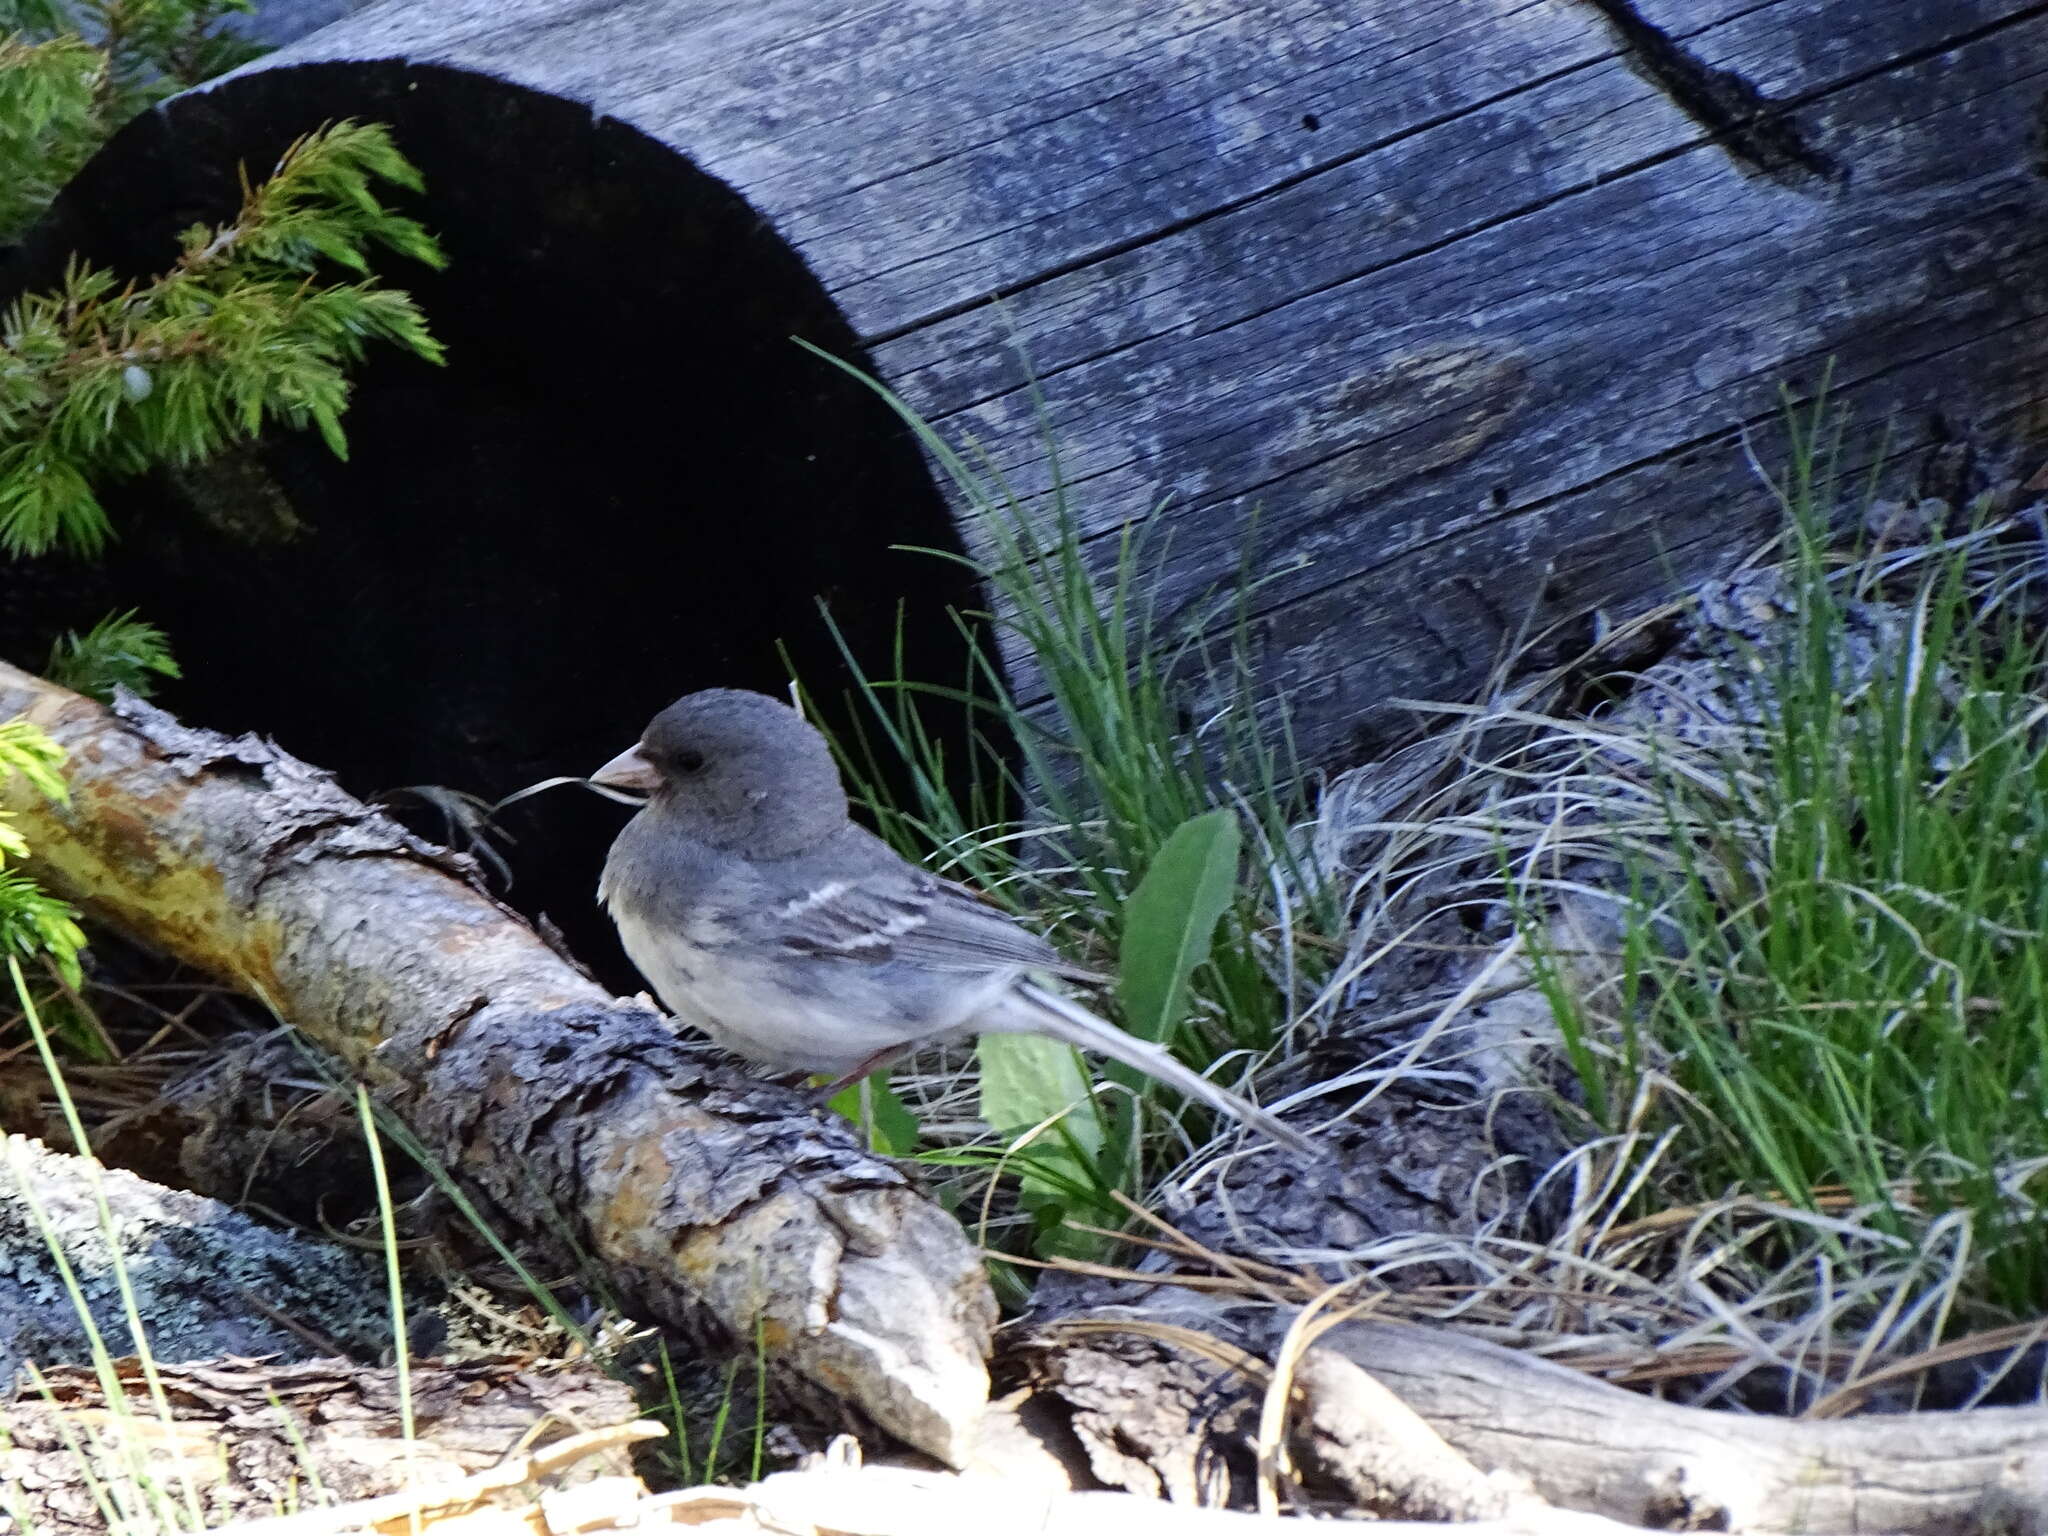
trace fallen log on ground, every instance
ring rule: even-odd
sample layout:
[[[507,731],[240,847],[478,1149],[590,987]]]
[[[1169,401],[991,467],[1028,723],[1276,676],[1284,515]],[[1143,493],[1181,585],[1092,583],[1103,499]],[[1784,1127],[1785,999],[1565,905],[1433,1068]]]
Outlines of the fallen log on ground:
[[[546,1241],[556,1218],[645,1313],[689,1327],[713,1320],[937,1456],[963,1461],[983,1392],[980,1356],[992,1315],[978,1263],[951,1221],[783,1091],[704,1066],[643,1007],[610,1000],[421,843],[339,792],[324,775],[251,737],[229,742],[132,703],[112,712],[12,670],[0,671],[0,716],[25,711],[72,750],[73,804],[55,808],[9,793],[46,879],[106,918],[258,994],[369,1079],[436,1153]],[[1675,1408],[1449,1331],[1348,1323],[1316,1344],[1295,1376],[1290,1439],[1301,1467],[1352,1502],[1517,1525],[1570,1508],[1658,1528],[1950,1531],[2002,1514],[2036,1522],[2048,1514],[2048,1411],[2024,1408],[1806,1423]],[[1162,1491],[1208,1493],[1196,1473],[1222,1437],[1242,1457],[1254,1419],[1221,1411],[1230,1388],[1258,1403],[1288,1315],[1287,1309],[1139,1308],[1021,1336],[1043,1396],[1065,1405],[1101,1476]],[[1159,1320],[1239,1337],[1237,1363],[1196,1355],[1162,1337]]]
[[[656,1425],[638,1424],[631,1392],[586,1361],[563,1368],[505,1359],[413,1366],[409,1374],[410,1424],[399,1413],[400,1381],[394,1369],[364,1367],[334,1359],[283,1366],[239,1359],[159,1368],[164,1404],[159,1411],[136,1359],[116,1362],[121,1400],[112,1404],[93,1370],[78,1368],[49,1373],[45,1392],[6,1409],[7,1444],[0,1446],[0,1536],[81,1536],[156,1512],[174,1512],[170,1529],[195,1506],[208,1527],[332,1500],[373,1501],[410,1489],[498,1491],[527,1482],[558,1488],[631,1476],[625,1446],[661,1433]],[[433,1504],[432,1492],[403,1502]]]
[[[1598,1491],[1597,1510],[1615,1519],[1670,1528],[1826,1532],[2038,1529],[2048,1517],[2048,1407],[1990,1408],[1923,1414],[1877,1414],[1845,1419],[1790,1419],[1712,1411],[1656,1401],[1542,1359],[1446,1331],[1370,1322],[1345,1325],[1326,1337],[1325,1345],[1370,1372],[1462,1451],[1483,1464],[1517,1471],[1546,1496],[1588,1507],[1585,1492]]]
[[[1843,6],[1812,0],[1592,0],[1500,7],[1286,0],[951,0],[859,8],[823,0],[451,0],[352,7],[333,25],[135,120],[79,175],[0,283],[47,289],[75,251],[131,277],[161,269],[194,219],[226,217],[290,139],[333,117],[387,122],[427,180],[416,211],[446,244],[448,270],[403,274],[450,350],[446,368],[370,368],[352,395],[346,464],[309,435],[266,444],[233,503],[290,531],[257,547],[207,535],[207,497],[141,484],[122,491],[114,592],[61,624],[134,601],[178,636],[191,690],[228,716],[262,700],[263,725],[364,781],[504,784],[588,767],[592,746],[692,686],[777,683],[781,639],[806,677],[835,677],[841,661],[813,606],[822,592],[871,669],[890,667],[905,598],[915,679],[953,685],[965,674],[946,605],[972,607],[947,564],[891,550],[976,542],[976,519],[872,400],[788,337],[867,362],[957,443],[970,434],[1022,495],[1049,488],[1042,398],[1096,569],[1113,569],[1128,521],[1165,502],[1152,606],[1229,632],[1248,516],[1262,672],[1312,760],[1351,760],[1409,722],[1394,700],[1470,696],[1505,649],[1601,607],[1630,612],[1749,553],[1773,520],[1750,494],[1743,433],[1773,462],[1782,381],[1810,391],[1825,373],[1868,433],[1849,455],[2041,432],[2048,183],[2039,172],[2039,82],[2048,16],[2022,0]],[[356,622],[308,627],[303,612],[346,603]],[[602,539],[589,519],[591,465],[603,465]]]
[[[944,1461],[964,1459],[986,1395],[984,1357],[995,1311],[980,1259],[956,1223],[888,1163],[863,1151],[844,1122],[815,1113],[795,1093],[705,1061],[647,1005],[617,1001],[555,953],[531,928],[462,876],[464,866],[341,791],[328,775],[257,739],[194,730],[135,700],[111,709],[0,665],[0,719],[25,713],[68,750],[69,805],[51,805],[17,782],[0,797],[30,845],[37,877],[91,914],[250,993],[360,1075],[436,1157],[566,1263],[594,1262],[620,1300],[642,1318],[760,1348],[780,1376],[807,1383]]]

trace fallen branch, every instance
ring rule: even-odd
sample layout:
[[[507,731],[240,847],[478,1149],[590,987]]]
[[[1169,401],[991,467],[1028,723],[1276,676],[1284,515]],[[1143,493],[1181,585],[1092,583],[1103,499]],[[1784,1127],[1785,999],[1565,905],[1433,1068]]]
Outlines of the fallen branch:
[[[1293,1436],[1310,1465],[1367,1509],[1395,1508],[1411,1518],[1468,1521],[1516,1518],[1541,1505],[1524,1479],[1498,1472],[1486,1474],[1448,1444],[1407,1404],[1338,1351],[1318,1346],[1307,1349],[1293,1371],[1293,1383],[1304,1404]]]
[[[1335,1325],[1294,1366],[1290,1445],[1300,1465],[1352,1505],[1412,1519],[1532,1521],[1575,1510],[1636,1528],[1756,1532],[1944,1532],[2048,1524],[2048,1408],[1997,1408],[1819,1421],[1744,1415],[1658,1402],[1565,1367],[1439,1327],[1371,1321]],[[1099,1478],[1120,1486],[1184,1498],[1219,1496],[1245,1479],[1245,1421],[1271,1379],[1264,1357],[1283,1336],[1289,1310],[1225,1304],[1162,1289],[1141,1303],[1018,1329],[1011,1348],[1043,1396],[1064,1406]]]
[[[895,1167],[863,1150],[843,1122],[816,1114],[796,1095],[695,1056],[650,1007],[612,999],[467,878],[462,865],[341,791],[328,776],[253,736],[227,740],[132,700],[112,711],[15,669],[0,665],[0,718],[25,713],[68,749],[69,806],[52,806],[18,785],[0,795],[32,849],[36,875],[94,916],[246,990],[360,1075],[438,1158],[566,1262],[594,1261],[624,1304],[653,1321],[762,1348],[773,1365],[858,1408],[901,1439],[951,1463],[964,1458],[987,1393],[983,1359],[995,1315],[983,1268],[955,1222],[914,1190]]]
[[[1342,1325],[1324,1338],[1323,1347],[1339,1351],[1400,1397],[1453,1446],[1483,1467],[1520,1473],[1544,1498],[1634,1524],[1667,1528],[1823,1532],[1924,1532],[2038,1527],[2048,1519],[2048,1408],[2003,1408],[1821,1420],[1734,1414],[1659,1402],[1559,1365],[1439,1328],[1369,1322]]]

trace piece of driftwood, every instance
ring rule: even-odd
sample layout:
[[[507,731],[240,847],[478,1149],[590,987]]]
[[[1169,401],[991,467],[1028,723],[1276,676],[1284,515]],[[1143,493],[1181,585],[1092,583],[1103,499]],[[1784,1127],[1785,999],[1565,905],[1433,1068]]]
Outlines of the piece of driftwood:
[[[1293,1428],[1301,1461],[1367,1505],[1422,1489],[1445,1512],[1508,1517],[1526,1509],[1525,1488],[1544,1504],[1654,1529],[1832,1533],[1973,1531],[2005,1523],[2031,1531],[2048,1521],[2048,1408],[1997,1408],[1817,1421],[1719,1412],[1658,1402],[1552,1363],[1440,1327],[1355,1320],[1337,1325],[1307,1352],[1329,1356],[1294,1378],[1306,1399]],[[1128,1305],[1094,1317],[1061,1319],[1018,1334],[1012,1345],[1041,1389],[1068,1407],[1099,1477],[1151,1493],[1164,1468],[1250,1462],[1242,1428],[1288,1317],[1219,1307],[1161,1293],[1151,1305]],[[1349,1365],[1386,1389],[1483,1477],[1462,1475],[1375,1403],[1345,1367]]]
[[[941,1474],[898,1467],[822,1466],[776,1474],[747,1486],[704,1486],[651,1495],[632,1478],[601,1477],[568,1487],[547,1489],[526,1502],[506,1497],[509,1477],[495,1472],[459,1484],[223,1528],[223,1536],[411,1536],[569,1536],[582,1531],[684,1527],[718,1536],[955,1536],[966,1530],[996,1536],[1220,1536],[1297,1536],[1322,1526],[1300,1518],[1268,1517],[1151,1501],[1119,1493],[1024,1492],[982,1476]],[[1622,1536],[1631,1529],[1603,1519],[1531,1506],[1509,1518],[1453,1524],[1380,1521],[1373,1529],[1389,1536]]]
[[[159,1367],[162,1412],[137,1359],[115,1362],[124,1401],[113,1408],[93,1370],[75,1367],[48,1373],[45,1392],[28,1394],[4,1410],[7,1440],[0,1444],[0,1536],[84,1536],[109,1529],[111,1513],[153,1529],[152,1508],[184,1514],[195,1504],[209,1528],[333,1501],[393,1500],[412,1507],[436,1502],[404,1491],[426,1487],[454,1504],[525,1486],[562,1488],[632,1474],[625,1446],[661,1433],[657,1425],[638,1425],[631,1391],[588,1363],[544,1365],[505,1359],[413,1364],[406,1384],[413,1412],[408,1439],[397,1372],[333,1359],[286,1365],[237,1359]]]
[[[775,1475],[747,1488],[697,1490],[673,1497],[680,1521],[721,1532],[763,1531],[782,1536],[990,1536],[1202,1536],[1276,1536],[1328,1529],[1328,1523],[1169,1503],[1112,1492],[1023,1492],[978,1477],[917,1472],[896,1467],[824,1467]],[[1375,1536],[1620,1536],[1629,1529],[1606,1519],[1529,1505],[1507,1518],[1456,1523],[1373,1522]]]
[[[800,1096],[693,1055],[649,1006],[612,999],[430,848],[339,790],[328,776],[262,741],[195,731],[136,701],[112,711],[22,672],[0,667],[0,718],[25,713],[68,750],[69,805],[49,805],[17,782],[4,796],[45,883],[102,919],[246,990],[361,1075],[437,1157],[570,1265],[593,1260],[616,1295],[643,1317],[701,1332],[709,1325],[943,1461],[964,1458],[987,1391],[983,1357],[995,1313],[980,1259],[957,1225],[891,1165],[861,1149],[844,1121],[815,1112]]]
[[[371,1257],[295,1233],[266,1227],[214,1200],[150,1182],[10,1134],[0,1141],[0,1396],[16,1382],[19,1368],[32,1361],[43,1370],[92,1359],[95,1342],[81,1319],[51,1245],[58,1249],[105,1348],[118,1356],[134,1349],[116,1256],[152,1351],[165,1361],[260,1355],[292,1362],[342,1349],[374,1358],[391,1345],[391,1319],[383,1267]],[[430,1327],[435,1319],[425,1297],[410,1297],[407,1317]],[[113,1223],[111,1240],[101,1201]]]
[[[1713,1412],[1657,1402],[1551,1363],[1444,1330],[1368,1322],[1344,1325],[1324,1340],[1396,1393],[1455,1446],[1481,1465],[1517,1472],[1553,1502],[1591,1509],[1629,1523],[1677,1529],[1831,1532],[1935,1532],[1980,1530],[1996,1525],[2035,1530],[2048,1520],[2048,1408],[1988,1408],[1936,1414],[1878,1414],[1842,1420],[1802,1420]]]
[[[1048,481],[1039,423],[1013,338],[1041,378],[1085,530],[1105,565],[1126,522],[1170,497],[1158,600],[1168,614],[1198,613],[1213,584],[1231,585],[1254,504],[1259,641],[1311,754],[1343,754],[1402,697],[1466,697],[1512,637],[1602,605],[1628,609],[1747,550],[1774,521],[1737,441],[1758,427],[1767,459],[1781,380],[1811,391],[1833,357],[1836,394],[1894,448],[2034,428],[2047,297],[2036,64],[2048,21],[2028,0],[1841,6],[1818,0],[1575,0],[1447,6],[1416,0],[1161,0],[662,0],[385,0],[164,108],[115,141],[30,241],[17,280],[47,281],[74,248],[136,271],[167,259],[174,229],[236,197],[235,161],[261,171],[290,137],[329,117],[387,120],[428,178],[423,214],[453,254],[447,277],[402,272],[451,346],[448,369],[384,368],[361,387],[346,468],[310,449],[276,459],[277,483],[326,540],[302,565],[346,560],[362,600],[401,594],[425,729],[439,716],[570,754],[637,687],[654,703],[692,683],[772,676],[777,635],[810,645],[813,593],[863,621],[944,570],[885,558],[891,543],[935,543],[914,449],[786,340],[798,334],[864,357],[946,433],[973,433],[1022,492]],[[264,666],[349,693],[360,637],[291,637],[287,655],[229,656],[261,594],[240,594],[210,690],[272,700],[295,690],[248,686]],[[517,655],[483,711],[476,671],[508,650]],[[305,730],[361,728],[320,721],[329,694],[308,693]],[[886,622],[860,638],[886,666]],[[487,507],[487,530],[447,522]]]

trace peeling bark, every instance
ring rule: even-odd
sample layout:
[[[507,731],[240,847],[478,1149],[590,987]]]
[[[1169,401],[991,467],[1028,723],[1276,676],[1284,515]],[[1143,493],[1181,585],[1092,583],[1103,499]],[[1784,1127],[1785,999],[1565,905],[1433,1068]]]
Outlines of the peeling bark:
[[[36,875],[93,915],[247,991],[359,1074],[435,1155],[564,1261],[595,1260],[626,1305],[653,1321],[762,1346],[772,1364],[865,1413],[884,1429],[949,1463],[963,1459],[987,1392],[983,1360],[995,1312],[979,1258],[955,1222],[917,1192],[899,1169],[861,1149],[843,1122],[814,1113],[796,1094],[715,1064],[679,1040],[651,1007],[612,999],[467,878],[465,866],[343,793],[326,774],[257,739],[196,731],[133,699],[110,710],[12,668],[0,667],[0,718],[25,713],[68,749],[69,806],[49,806],[17,782],[0,797],[32,847]]]

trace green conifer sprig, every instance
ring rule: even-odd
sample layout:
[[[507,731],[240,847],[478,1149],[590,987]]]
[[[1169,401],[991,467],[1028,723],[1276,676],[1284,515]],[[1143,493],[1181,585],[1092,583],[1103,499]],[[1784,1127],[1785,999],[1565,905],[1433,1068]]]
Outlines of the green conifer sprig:
[[[0,31],[27,35],[52,33],[71,28],[71,22],[61,6],[54,0],[0,0]]]
[[[267,181],[245,185],[242,209],[230,224],[188,230],[176,265],[148,283],[120,286],[112,273],[73,263],[57,292],[22,297],[0,317],[0,548],[20,557],[62,548],[89,555],[102,547],[111,529],[91,482],[95,476],[134,474],[158,464],[188,465],[257,434],[268,420],[316,428],[336,455],[347,456],[340,420],[351,390],[345,369],[381,341],[438,364],[444,355],[412,298],[369,277],[369,252],[378,247],[438,267],[445,261],[434,239],[415,221],[388,209],[376,194],[379,182],[417,190],[421,180],[382,126],[343,121],[306,135],[285,152]],[[321,284],[317,275],[336,267],[364,276],[355,283]]]
[[[109,56],[75,34],[68,34],[33,43],[21,35],[0,37],[0,238],[15,238],[40,214],[59,188],[76,172],[104,137],[102,105]]]
[[[65,182],[110,135],[148,106],[260,55],[261,45],[220,25],[228,15],[252,11],[249,0],[0,0],[0,241],[18,240]]]
[[[54,643],[41,675],[63,686],[108,702],[118,687],[140,696],[148,697],[161,677],[175,679],[182,675],[161,629],[140,619],[135,610],[105,616],[83,635],[68,631]]]
[[[28,849],[19,832],[9,824],[6,813],[0,811],[0,957],[13,956],[29,961],[47,954],[67,983],[75,988],[81,979],[78,955],[86,942],[70,906],[44,892],[22,873],[6,868],[7,861],[25,857]],[[40,794],[61,803],[69,797],[60,769],[64,754],[61,748],[30,721],[19,717],[0,723],[0,782],[18,775]]]
[[[263,47],[244,36],[219,29],[219,23],[230,14],[253,14],[253,0],[70,0],[85,33],[100,40],[111,62],[104,92],[113,126],[178,90],[217,75],[261,54]]]

